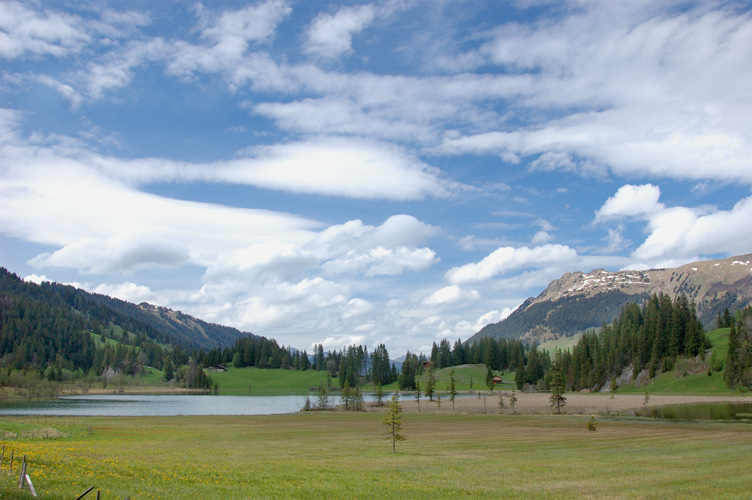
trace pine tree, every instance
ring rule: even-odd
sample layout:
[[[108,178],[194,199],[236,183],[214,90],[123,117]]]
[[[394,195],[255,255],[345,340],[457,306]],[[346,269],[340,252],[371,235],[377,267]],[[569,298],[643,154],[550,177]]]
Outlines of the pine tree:
[[[399,393],[395,392],[391,399],[390,404],[386,406],[386,411],[382,423],[387,427],[386,438],[392,441],[393,449],[393,453],[396,453],[396,442],[405,440],[405,439],[402,433],[402,421],[401,416],[402,412],[402,408],[399,401]]]
[[[510,397],[510,407],[512,411],[513,415],[514,414],[516,413],[515,408],[516,403],[518,400],[515,390],[513,387],[512,392],[512,393]]]
[[[416,377],[415,384],[415,397],[417,404],[418,411],[420,414],[420,410],[421,390],[419,380]]]
[[[455,412],[455,401],[457,394],[456,387],[455,372],[453,367],[450,371],[450,384],[448,388],[448,391],[450,395],[450,399],[452,403],[452,411]]]
[[[724,369],[724,380],[728,388],[733,389],[737,383],[738,379],[738,361],[739,339],[735,323],[732,319],[730,326],[727,358]]]
[[[561,414],[561,409],[566,403],[566,399],[564,395],[566,388],[566,382],[562,364],[562,356],[560,352],[556,353],[551,370],[551,381],[550,385],[551,395],[550,400],[551,406],[556,408],[557,414]]]
[[[489,390],[493,391],[494,387],[493,373],[492,372],[490,366],[487,365],[486,382],[486,384]]]
[[[428,396],[430,401],[433,401],[433,396],[435,388],[436,380],[435,378],[433,364],[429,368],[428,374],[428,378],[426,388],[424,392],[426,396]]]

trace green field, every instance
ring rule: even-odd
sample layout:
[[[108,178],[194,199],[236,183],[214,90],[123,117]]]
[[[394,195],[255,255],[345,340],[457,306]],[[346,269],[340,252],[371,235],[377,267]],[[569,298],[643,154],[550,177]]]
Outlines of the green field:
[[[254,368],[234,368],[230,366],[225,372],[207,372],[211,378],[219,383],[221,395],[262,395],[317,394],[321,387],[325,387],[327,382],[326,372],[311,370],[302,371],[294,370],[269,370]],[[485,383],[486,369],[485,365],[465,365],[455,367],[455,384],[457,392],[487,390]],[[450,383],[450,367],[435,371],[436,382],[435,391],[445,392]],[[515,374],[507,372],[503,376],[504,382],[500,388],[511,389]],[[396,382],[382,387],[385,394],[391,393],[399,388]],[[333,392],[339,391],[339,380],[335,377],[330,381]],[[360,387],[365,392],[372,392],[376,389],[373,384],[367,383]],[[420,378],[421,387],[424,391],[427,384],[428,374],[424,373]]]
[[[326,371],[309,370],[303,371],[291,370],[247,368],[237,368],[229,367],[226,372],[207,372],[211,378],[219,384],[221,395],[273,395],[306,394],[310,392],[318,393],[320,387],[325,387],[327,383]],[[336,378],[331,383],[337,385]]]
[[[676,424],[664,422],[601,420],[597,432],[586,431],[586,417],[435,414],[409,414],[404,416],[404,442],[398,444],[398,454],[391,454],[391,444],[383,438],[381,414],[328,412],[254,417],[90,418],[78,419],[95,430],[92,435],[53,439],[34,439],[3,441],[8,453],[12,448],[16,456],[26,454],[30,462],[28,471],[41,498],[71,500],[91,486],[102,490],[102,499],[232,499],[298,498],[329,499],[380,498],[409,499],[462,498],[547,499],[632,499],[740,498],[748,494],[752,476],[752,431],[748,425],[712,423]],[[16,489],[17,478],[1,473],[0,488],[2,499],[29,499],[29,494]]]

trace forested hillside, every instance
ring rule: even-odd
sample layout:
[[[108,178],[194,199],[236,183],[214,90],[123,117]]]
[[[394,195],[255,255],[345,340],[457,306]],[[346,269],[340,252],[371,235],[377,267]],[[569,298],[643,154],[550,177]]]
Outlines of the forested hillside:
[[[628,302],[638,303],[647,298],[649,294],[626,294],[616,290],[590,297],[580,296],[565,297],[558,300],[534,303],[531,297],[502,322],[487,325],[471,338],[469,342],[486,337],[500,338],[521,338],[529,341],[534,340],[539,342],[563,336],[569,336],[610,323],[617,317],[624,304]]]
[[[90,327],[98,332],[112,325],[116,325],[130,332],[143,335],[154,340],[165,344],[176,343],[188,348],[209,348],[221,345],[230,345],[238,338],[251,335],[233,328],[209,323],[169,309],[145,304],[137,305],[103,295],[90,293],[72,286],[46,282],[39,285],[25,282],[4,268],[0,268],[0,294],[6,297],[32,301],[56,309],[75,312],[81,315],[83,320],[90,322]]]

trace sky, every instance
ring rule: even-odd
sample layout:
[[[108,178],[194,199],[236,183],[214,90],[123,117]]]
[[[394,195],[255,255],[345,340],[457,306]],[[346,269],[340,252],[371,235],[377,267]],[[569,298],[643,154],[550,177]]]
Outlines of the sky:
[[[51,280],[135,302],[148,302],[260,335],[300,349],[385,344],[392,358],[410,351],[429,352],[433,341],[467,339],[488,323],[498,322],[565,272],[669,267],[752,252],[752,4],[742,1],[431,0],[198,2],[192,1],[6,1],[0,2],[0,265],[32,282]]]

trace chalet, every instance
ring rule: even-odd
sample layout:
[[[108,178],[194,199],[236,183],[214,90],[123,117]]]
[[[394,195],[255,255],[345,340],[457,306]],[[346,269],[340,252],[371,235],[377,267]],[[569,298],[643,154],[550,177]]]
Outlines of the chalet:
[[[221,365],[215,365],[207,368],[207,371],[214,372],[225,372],[227,368]]]
[[[496,384],[500,384],[502,381],[502,377],[498,375],[494,375],[493,378],[493,382],[496,386]]]
[[[427,361],[423,363],[423,368],[426,370],[430,369],[431,365],[431,362],[429,361]]]

